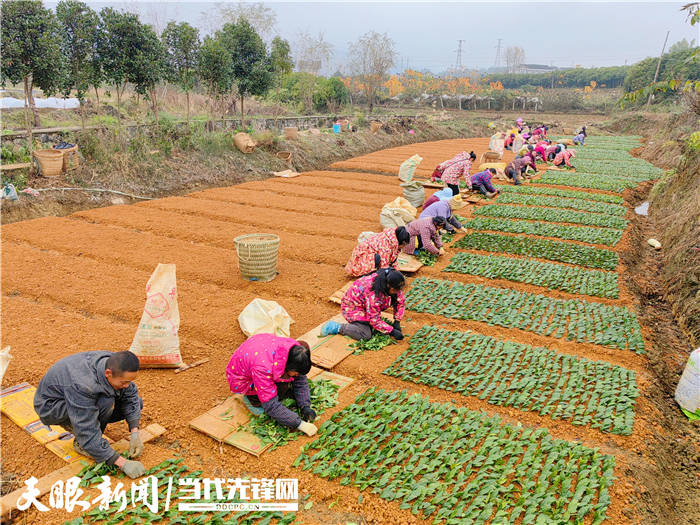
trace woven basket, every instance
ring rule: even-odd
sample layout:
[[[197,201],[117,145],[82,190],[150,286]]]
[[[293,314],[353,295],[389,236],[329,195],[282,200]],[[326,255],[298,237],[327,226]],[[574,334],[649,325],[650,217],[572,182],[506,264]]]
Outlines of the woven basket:
[[[378,121],[374,121],[370,122],[370,128],[372,133],[377,133],[382,126],[382,123]]]
[[[72,169],[77,168],[80,162],[78,150],[78,146],[74,145],[73,147],[64,149],[59,149],[55,150],[63,153],[63,170],[66,171]]]
[[[264,233],[248,234],[239,236],[234,239],[238,260],[239,269],[243,279],[256,280],[265,282],[274,279],[278,272],[276,267],[278,256],[278,248],[280,239],[278,235]]]
[[[64,156],[62,150],[46,149],[33,151],[33,154],[39,165],[40,174],[46,177],[52,177],[60,175],[63,171],[64,161]]]
[[[281,151],[276,153],[276,156],[281,159],[287,162],[291,162],[292,156],[292,152],[288,151]]]

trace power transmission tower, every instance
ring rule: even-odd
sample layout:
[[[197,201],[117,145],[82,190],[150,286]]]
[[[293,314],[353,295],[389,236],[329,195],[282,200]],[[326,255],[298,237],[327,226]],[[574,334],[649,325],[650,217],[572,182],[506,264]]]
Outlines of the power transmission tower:
[[[462,62],[462,43],[466,41],[459,38],[458,43],[457,56],[455,70],[458,72],[462,71],[463,67]]]
[[[498,43],[496,47],[496,55],[494,67],[498,68],[499,67],[501,66],[501,43],[503,39],[499,38]]]

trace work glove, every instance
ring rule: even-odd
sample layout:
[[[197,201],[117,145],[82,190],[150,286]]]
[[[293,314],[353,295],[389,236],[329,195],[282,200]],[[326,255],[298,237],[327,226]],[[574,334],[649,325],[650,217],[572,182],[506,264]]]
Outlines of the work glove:
[[[301,410],[301,418],[305,421],[309,422],[313,422],[316,419],[317,415],[315,411],[312,408],[308,407],[302,407]]]
[[[130,437],[129,450],[129,454],[131,458],[136,458],[142,454],[144,448],[139,432],[133,432]]]
[[[401,327],[400,322],[399,320],[395,320],[392,325],[393,329],[398,330],[400,333],[401,331]]]
[[[375,269],[379,269],[381,266],[381,258],[379,254],[374,254],[374,261]]]
[[[137,461],[130,460],[126,460],[124,464],[121,468],[122,470],[129,478],[134,479],[141,477],[145,474],[145,468],[141,462]]]
[[[297,428],[299,430],[304,433],[308,436],[312,436],[316,434],[318,429],[317,428],[313,423],[302,421]]]
[[[440,248],[439,251],[439,255],[441,255],[441,256],[445,254],[445,252],[444,248]]]
[[[393,338],[399,341],[402,340],[403,340],[404,337],[401,331],[394,328],[389,335]]]

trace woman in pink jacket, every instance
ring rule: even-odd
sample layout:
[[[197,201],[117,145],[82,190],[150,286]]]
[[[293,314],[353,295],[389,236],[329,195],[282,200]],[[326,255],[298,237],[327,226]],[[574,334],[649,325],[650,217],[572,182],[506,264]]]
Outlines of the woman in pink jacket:
[[[379,332],[390,335],[397,340],[403,339],[400,322],[404,315],[405,309],[405,296],[403,290],[406,283],[403,273],[391,268],[381,268],[377,272],[356,280],[345,294],[341,302],[341,311],[348,324],[342,324],[332,321],[325,322],[321,332],[322,336],[341,334],[357,340],[366,340],[371,338],[373,329]],[[381,312],[393,306],[395,320],[391,326],[381,319]]]
[[[407,245],[410,239],[410,235],[404,226],[396,228],[388,228],[381,232],[373,235],[355,247],[348,262],[345,267],[346,273],[352,277],[357,277],[366,275],[382,267],[395,266],[399,254],[402,248]]]
[[[317,416],[311,405],[310,393],[306,375],[311,369],[310,349],[306,342],[269,334],[258,334],[250,337],[235,350],[227,366],[226,375],[232,393],[243,394],[243,402],[253,414],[260,416],[263,412],[282,425],[299,430],[310,436],[314,435],[318,429],[312,422]],[[288,397],[294,398],[301,416],[281,404],[281,400]]]
[[[470,173],[472,162],[476,159],[476,155],[472,150],[469,154],[463,152],[455,156],[453,159],[444,162],[439,166],[444,166],[442,173],[441,179],[452,191],[454,195],[458,195],[460,191],[459,185],[460,177],[464,177],[467,188],[471,188]]]

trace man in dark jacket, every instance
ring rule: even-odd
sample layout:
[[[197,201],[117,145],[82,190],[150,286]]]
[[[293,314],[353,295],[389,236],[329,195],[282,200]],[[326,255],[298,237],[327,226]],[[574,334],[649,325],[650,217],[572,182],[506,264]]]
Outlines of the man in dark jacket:
[[[136,355],[128,351],[114,353],[107,351],[91,351],[72,355],[57,361],[40,381],[34,399],[34,407],[44,425],[59,425],[75,435],[74,447],[78,453],[92,457],[97,462],[104,462],[118,466],[131,478],[141,477],[145,470],[140,462],[126,459],[114,450],[102,435],[108,423],[126,420],[131,433],[129,452],[131,457],[138,457],[144,449],[138,432],[143,401],[138,395],[138,389],[133,382],[139,369],[139,361]]]

